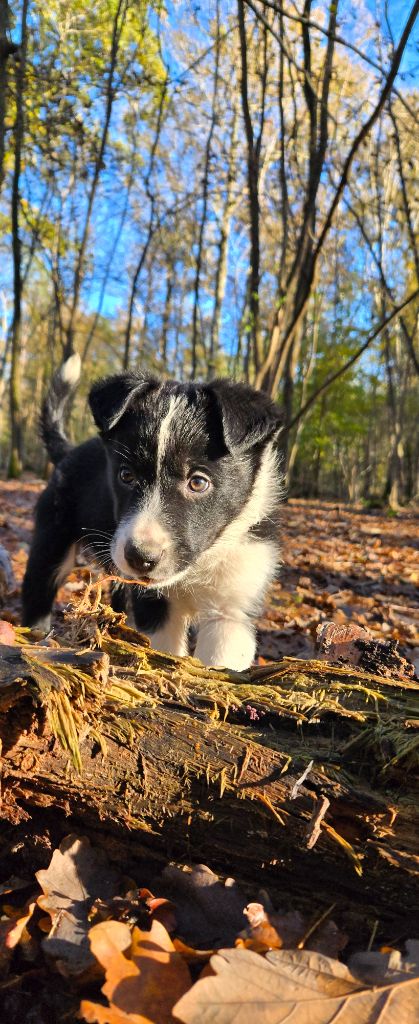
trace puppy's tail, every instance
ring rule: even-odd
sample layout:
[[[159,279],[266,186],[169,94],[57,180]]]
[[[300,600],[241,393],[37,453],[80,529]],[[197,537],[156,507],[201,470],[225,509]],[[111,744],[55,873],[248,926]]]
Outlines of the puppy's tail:
[[[66,404],[77,385],[80,377],[81,363],[79,354],[75,353],[67,359],[55,373],[42,407],[40,423],[41,435],[49,456],[54,465],[58,464],[71,449],[71,445],[66,436],[64,423]]]

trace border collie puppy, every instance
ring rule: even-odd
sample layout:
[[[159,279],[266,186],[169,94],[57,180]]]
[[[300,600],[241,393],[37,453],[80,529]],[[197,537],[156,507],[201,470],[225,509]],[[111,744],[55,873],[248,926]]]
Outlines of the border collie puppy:
[[[147,633],[156,649],[176,655],[188,654],[188,626],[194,622],[199,630],[195,655],[207,665],[245,670],[255,656],[255,628],[252,620],[261,608],[266,588],[273,578],[278,561],[278,511],[282,482],[276,446],[280,423],[278,409],[267,396],[245,385],[222,380],[205,383],[162,382],[151,375],[129,372],[96,382],[90,391],[89,402],[100,436],[72,448],[63,431],[64,407],[81,373],[79,356],[72,356],[55,375],[41,414],[42,436],[55,470],[37,505],[35,532],[23,585],[24,624],[47,631],[50,627],[50,612],[57,589],[74,564],[76,544],[81,541],[89,554],[111,572],[140,583],[129,588],[136,628]]]

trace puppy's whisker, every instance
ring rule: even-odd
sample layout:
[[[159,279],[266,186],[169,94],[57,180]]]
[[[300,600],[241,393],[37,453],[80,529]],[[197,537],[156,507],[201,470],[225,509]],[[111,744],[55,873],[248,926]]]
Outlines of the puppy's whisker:
[[[80,539],[80,541],[86,541],[87,539],[96,538],[96,537],[100,540],[112,541],[113,535],[105,530],[101,530],[89,529],[83,535]]]

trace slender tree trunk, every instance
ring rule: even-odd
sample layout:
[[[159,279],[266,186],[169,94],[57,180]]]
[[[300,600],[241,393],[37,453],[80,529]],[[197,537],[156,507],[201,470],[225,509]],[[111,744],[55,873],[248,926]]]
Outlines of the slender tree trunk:
[[[10,56],[18,50],[17,46],[9,40],[8,36],[9,24],[9,6],[7,0],[0,0],[0,193],[4,178],[4,163],[5,145],[7,98],[8,70],[8,63]]]
[[[279,270],[279,294],[282,301],[285,290],[288,248],[289,242],[289,204],[286,165],[286,129],[284,105],[284,49],[283,45],[284,33],[283,15],[281,10],[278,15],[279,23],[279,37],[282,44],[279,48],[278,98],[280,129],[280,141],[279,181],[281,200],[281,208],[280,212],[282,229],[281,236],[281,246]]]
[[[167,259],[167,265],[166,288],[162,323],[161,352],[162,370],[166,373],[168,369],[168,339],[170,323],[172,300],[174,285],[174,268],[172,259]]]
[[[240,42],[241,74],[241,98],[247,145],[247,177],[250,232],[249,314],[249,326],[248,339],[252,352],[247,357],[248,374],[251,361],[256,374],[258,372],[262,358],[260,328],[260,206],[259,194],[260,160],[265,117],[265,103],[268,67],[267,52],[267,28],[264,26],[263,59],[261,66],[261,92],[259,126],[259,133],[255,135],[250,107],[249,90],[248,52],[245,16],[245,0],[238,0],[238,18]]]
[[[388,329],[384,335],[387,384],[388,407],[390,416],[391,425],[390,453],[389,458],[387,479],[383,497],[392,509],[398,509],[402,503],[403,487],[404,444],[401,417],[401,398],[394,377],[394,372],[391,341]]]
[[[11,335],[10,400],[11,436],[11,447],[8,470],[9,478],[19,477],[22,467],[22,419],[20,393],[20,367],[22,324],[22,272],[20,226],[20,182],[22,151],[24,135],[24,101],[27,41],[27,30],[28,0],[24,0],[22,5],[20,54],[16,70],[16,105],[14,165],[12,188],[12,202],[11,206],[13,269],[14,305]]]
[[[309,359],[304,373],[302,385],[300,408],[302,408],[306,402],[309,383],[314,369],[317,349],[320,321],[319,316],[314,320],[313,327],[313,331],[312,344]],[[305,420],[304,415],[297,423],[295,434],[289,455],[286,470],[286,477],[287,485],[289,488],[298,452],[300,439]]]
[[[94,338],[98,322],[100,317],[109,277],[125,223],[128,211],[129,199],[134,179],[134,166],[137,153],[136,146],[133,147],[132,158],[130,170],[128,176],[124,203],[119,223],[110,251],[102,281],[97,309],[88,334],[82,353],[82,362],[84,362],[88,354],[92,342]]]
[[[86,252],[90,229],[91,218],[97,189],[104,164],[104,157],[106,149],[115,93],[114,81],[117,64],[119,44],[125,20],[127,8],[127,0],[118,0],[114,18],[110,57],[106,83],[106,102],[105,115],[99,148],[94,167],[93,176],[89,194],[81,241],[75,268],[72,300],[69,319],[66,330],[66,339],[63,356],[66,360],[74,351],[74,331],[84,273]]]
[[[155,232],[155,215],[156,197],[151,187],[151,183],[161,134],[167,89],[167,79],[162,89],[158,111],[155,134],[151,149],[148,167],[145,179],[145,190],[146,196],[149,201],[149,213],[146,237],[134,270],[130,291],[127,319],[124,338],[123,365],[124,370],[129,368],[131,353],[131,339],[134,310],[138,286],[142,271],[145,264],[148,251]]]
[[[191,380],[197,376],[198,368],[198,345],[202,332],[199,331],[199,304],[201,276],[202,272],[204,239],[207,220],[210,177],[210,168],[212,152],[212,142],[217,120],[219,73],[220,45],[220,17],[219,0],[217,0],[217,12],[215,58],[210,125],[205,149],[202,194],[202,213],[199,225],[198,244],[196,260],[192,322],[191,351]]]
[[[208,365],[208,380],[212,379],[216,372],[216,360],[219,348],[222,307],[225,293],[227,274],[227,267],[228,247],[232,214],[235,203],[234,188],[236,173],[236,160],[238,117],[237,105],[235,103],[233,111],[233,117],[229,153],[225,200],[222,213],[215,284],[215,295],[211,327],[210,346]]]
[[[296,369],[300,355],[302,339],[305,321],[301,324],[301,329],[295,337],[292,346],[289,351],[285,367],[282,392],[282,405],[285,430],[281,446],[284,469],[288,476],[288,450],[290,433],[289,426],[292,421],[295,378]]]

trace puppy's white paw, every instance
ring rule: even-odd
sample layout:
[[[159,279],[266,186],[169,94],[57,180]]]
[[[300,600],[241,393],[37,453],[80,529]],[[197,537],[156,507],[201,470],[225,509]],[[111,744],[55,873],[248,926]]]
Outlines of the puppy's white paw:
[[[195,655],[207,666],[228,668],[237,671],[244,671],[249,667],[255,656],[256,645],[254,628],[250,622],[218,617],[202,621],[200,625]]]

